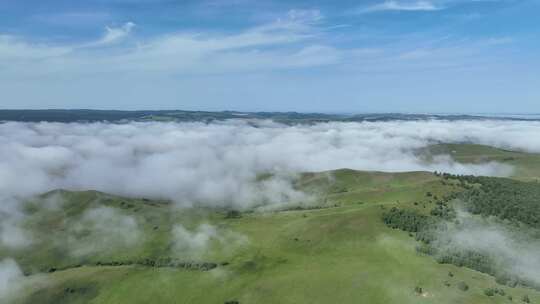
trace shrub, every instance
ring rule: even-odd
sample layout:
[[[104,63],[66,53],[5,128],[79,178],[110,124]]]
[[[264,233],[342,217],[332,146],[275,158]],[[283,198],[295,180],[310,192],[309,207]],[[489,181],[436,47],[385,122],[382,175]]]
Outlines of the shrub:
[[[242,217],[240,212],[236,210],[229,210],[226,215],[225,218],[229,219],[240,218]]]
[[[459,290],[460,289],[462,291],[466,291],[470,288],[469,287],[466,283],[462,281],[463,282],[459,282],[457,286]]]

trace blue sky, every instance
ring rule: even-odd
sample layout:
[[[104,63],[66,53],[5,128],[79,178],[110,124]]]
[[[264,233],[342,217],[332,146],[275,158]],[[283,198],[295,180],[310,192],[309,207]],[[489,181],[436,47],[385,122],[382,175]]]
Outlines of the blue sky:
[[[208,110],[335,112],[540,113],[540,0],[412,0],[312,1],[210,0],[195,1],[155,0],[1,0],[0,5],[0,108],[183,109]]]

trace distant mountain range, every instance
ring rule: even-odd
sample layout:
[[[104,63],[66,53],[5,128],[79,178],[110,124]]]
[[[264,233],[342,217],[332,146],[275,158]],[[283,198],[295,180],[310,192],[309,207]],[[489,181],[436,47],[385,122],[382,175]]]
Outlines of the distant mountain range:
[[[335,114],[313,113],[283,112],[248,112],[226,111],[217,112],[205,111],[161,110],[128,111],[114,110],[97,110],[77,109],[71,110],[51,109],[49,110],[0,110],[0,121],[47,122],[97,122],[101,121],[114,122],[143,121],[196,121],[209,122],[217,120],[236,119],[248,120],[253,119],[267,119],[287,124],[327,122],[334,121],[352,122],[357,121],[409,121],[433,119],[438,120],[512,120],[533,120],[540,121],[540,115],[497,115],[423,114],[381,113],[359,114]]]

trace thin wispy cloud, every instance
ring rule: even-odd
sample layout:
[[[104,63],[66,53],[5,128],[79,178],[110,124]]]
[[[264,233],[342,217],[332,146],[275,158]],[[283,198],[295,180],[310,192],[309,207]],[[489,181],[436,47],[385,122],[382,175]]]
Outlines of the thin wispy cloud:
[[[131,72],[158,72],[164,75],[205,75],[235,73],[246,73],[328,66],[340,66],[346,70],[385,71],[394,68],[413,68],[461,66],[475,66],[472,59],[459,63],[462,57],[469,58],[471,54],[482,53],[482,48],[500,45],[496,43],[480,45],[467,41],[468,46],[450,41],[433,48],[430,41],[416,40],[413,49],[398,41],[381,48],[366,47],[343,48],[328,42],[327,24],[322,21],[326,18],[318,9],[309,10],[291,10],[276,20],[231,33],[217,33],[201,31],[186,31],[141,39],[134,34],[135,23],[128,22],[118,27],[107,27],[103,36],[97,40],[79,44],[64,44],[60,45],[38,44],[10,36],[0,37],[0,64],[4,63],[5,69],[0,75],[5,74],[6,78],[47,76],[57,71],[68,78],[76,78],[86,75],[97,75],[106,70],[108,74]],[[412,64],[411,59],[416,59],[421,57],[423,61]],[[12,65],[12,61],[19,61],[17,66]],[[130,44],[124,43],[129,37]],[[436,62],[443,59],[445,63]]]
[[[106,33],[99,41],[95,42],[92,46],[106,45],[118,42],[129,36],[132,31],[135,27],[135,23],[131,22],[127,22],[120,27],[106,27]]]
[[[457,6],[475,3],[494,3],[501,2],[501,0],[386,0],[386,1],[363,7],[358,8],[355,12],[358,13],[368,13],[375,12],[390,11],[429,12],[444,10]]]
[[[62,56],[68,54],[73,49],[69,46],[61,45],[54,45],[43,43],[33,43],[11,35],[0,35],[0,65],[2,64],[8,66],[16,60],[20,60],[29,61],[55,57]]]
[[[324,17],[322,13],[318,9],[302,10],[296,9],[292,9],[287,13],[287,17],[291,20],[312,23],[322,20]]]
[[[358,9],[357,12],[360,13],[367,13],[385,11],[435,11],[444,9],[445,7],[436,4],[430,1],[412,1],[414,2],[406,1],[398,1],[390,0],[381,3]]]
[[[25,62],[33,62],[53,59],[68,56],[78,49],[101,47],[113,44],[120,42],[129,36],[136,25],[132,22],[128,22],[119,27],[106,27],[103,36],[97,40],[79,44],[55,44],[43,42],[35,43],[26,40],[22,38],[10,35],[0,35],[0,63],[8,64],[14,60]]]
[[[139,39],[135,45],[123,45],[121,51],[105,52],[90,52],[98,48],[115,46],[120,44],[129,37],[135,27],[133,22],[126,23],[120,27],[107,27],[104,35],[98,40],[80,44],[67,44],[60,46],[45,44],[33,44],[24,40],[9,36],[4,37],[0,36],[0,64],[4,63],[7,67],[7,76],[24,75],[25,66],[35,75],[45,75],[60,69],[63,73],[92,74],[106,67],[109,72],[128,71],[157,71],[173,73],[201,74],[291,68],[323,65],[337,61],[338,53],[333,47],[308,42],[319,36],[319,31],[315,24],[323,18],[319,10],[291,10],[285,16],[274,21],[242,30],[236,33],[220,34],[205,32],[183,32],[163,35],[146,39]],[[9,65],[15,59],[21,62],[17,67]]]

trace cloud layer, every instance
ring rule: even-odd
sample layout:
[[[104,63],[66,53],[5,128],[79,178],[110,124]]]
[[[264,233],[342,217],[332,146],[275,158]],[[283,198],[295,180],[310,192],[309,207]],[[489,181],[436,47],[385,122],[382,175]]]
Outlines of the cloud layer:
[[[170,199],[184,206],[196,204],[243,207],[304,200],[303,194],[292,188],[290,181],[297,172],[330,170],[341,168],[386,171],[406,171],[423,170],[482,175],[508,175],[512,168],[498,163],[462,164],[456,162],[449,156],[442,156],[429,163],[421,159],[415,150],[439,142],[471,142],[540,153],[540,140],[536,140],[540,124],[535,122],[477,121],[446,122],[442,121],[364,123],[330,123],[311,125],[286,126],[267,121],[248,123],[241,121],[228,121],[214,124],[192,123],[140,123],[118,124],[98,123],[88,124],[32,123],[0,123],[0,193],[9,196],[30,196],[57,188],[97,190],[122,195]],[[272,173],[275,177],[256,183],[260,174]]]

